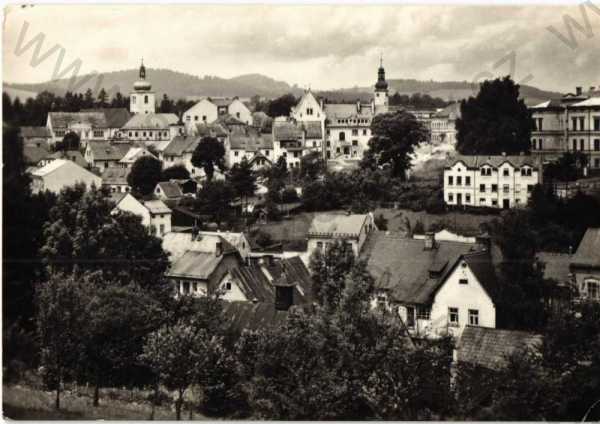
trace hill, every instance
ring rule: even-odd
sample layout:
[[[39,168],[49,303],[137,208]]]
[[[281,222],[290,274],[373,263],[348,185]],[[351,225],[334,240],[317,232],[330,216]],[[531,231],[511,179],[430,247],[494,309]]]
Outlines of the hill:
[[[202,96],[228,96],[251,97],[255,95],[267,98],[273,98],[289,93],[299,96],[304,91],[297,86],[259,74],[247,74],[227,79],[214,76],[201,77],[165,69],[148,69],[148,76],[160,100],[164,93],[173,99]],[[78,77],[71,86],[69,79],[64,79],[35,84],[4,84],[4,90],[11,94],[20,94],[20,89],[25,94],[37,93],[46,90],[62,96],[67,91],[85,92],[90,87],[94,92],[97,85],[105,88],[111,96],[118,91],[125,95],[129,93],[133,83],[138,77],[138,69],[104,73],[99,76],[83,75]],[[389,79],[390,94],[397,92],[404,94],[422,93],[448,100],[460,100],[475,94],[477,89],[475,84],[465,81],[440,82],[436,81],[421,81],[414,79]],[[367,101],[371,99],[371,87],[355,87],[316,92],[330,101]],[[535,104],[562,94],[541,90],[532,86],[522,85],[521,90],[522,96],[528,104]],[[103,80],[98,84],[98,77]]]

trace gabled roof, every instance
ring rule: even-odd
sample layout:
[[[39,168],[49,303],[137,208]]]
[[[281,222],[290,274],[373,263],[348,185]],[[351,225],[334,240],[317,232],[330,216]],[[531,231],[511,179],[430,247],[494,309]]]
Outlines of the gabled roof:
[[[275,288],[263,271],[260,266],[252,265],[248,266],[244,266],[236,267],[230,270],[230,276],[234,279],[240,290],[249,301],[270,302],[274,302],[275,294]]]
[[[457,361],[485,367],[491,369],[499,369],[506,365],[508,358],[512,355],[528,349],[535,349],[541,345],[542,341],[542,336],[531,333],[522,331],[503,330],[492,328],[467,326],[463,331],[457,346]]]
[[[600,228],[588,228],[571,262],[571,266],[578,267],[600,268]],[[598,214],[598,211],[594,212]]]
[[[356,103],[350,104],[339,104],[326,103],[324,106],[324,112],[329,120],[334,119],[359,118],[372,118],[373,114],[372,110],[370,105],[362,104],[358,108]]]
[[[187,152],[192,152],[201,140],[201,137],[183,136],[177,136],[164,148],[163,153],[164,156],[181,156]]]
[[[536,253],[536,258],[544,267],[544,273],[543,275],[544,279],[553,279],[560,283],[568,282],[570,271],[569,266],[572,259],[572,255],[567,253],[541,252]]]
[[[228,135],[228,131],[224,125],[218,122],[214,122],[209,124],[202,123],[196,124],[196,135],[203,137],[209,136],[214,137],[224,137]]]
[[[127,122],[122,128],[126,130],[129,129],[169,129],[170,126],[178,123],[179,119],[174,113],[149,113],[147,114],[136,114],[127,121]]]
[[[78,124],[86,124],[96,128],[107,128],[107,122],[104,113],[98,112],[49,112],[48,117],[52,123],[52,128],[64,128],[71,125]]]
[[[273,149],[273,140],[271,134],[249,134],[245,135],[237,134],[231,134],[229,138],[230,148],[233,150],[244,150],[250,152],[256,151],[260,150]]]
[[[183,193],[180,188],[179,185],[173,182],[160,182],[156,185],[159,186],[164,194],[167,198],[179,198],[183,196]]]
[[[45,177],[52,173],[58,169],[63,167],[67,167],[73,171],[77,171],[92,175],[95,177],[97,176],[88,171],[84,168],[78,165],[74,162],[66,159],[55,159],[43,167],[33,171],[32,175],[40,177]],[[75,178],[75,174],[73,177]]]
[[[26,164],[31,165],[36,165],[43,159],[48,156],[49,150],[43,147],[42,146],[38,147],[34,145],[29,145],[25,144],[23,147],[23,153],[24,159]]]
[[[323,213],[319,213],[314,216],[308,231],[308,237],[358,237],[359,234],[367,219],[367,214],[353,214],[349,215],[345,214]]]
[[[600,106],[600,97],[591,97],[588,99],[574,104],[570,106],[572,107],[596,107]]]
[[[303,130],[301,125],[291,121],[285,121],[275,120],[273,123],[273,135],[274,141],[291,140],[298,140],[302,139],[303,135]]]
[[[121,158],[120,163],[133,163],[142,156],[150,156],[156,158],[152,153],[145,148],[141,147],[131,147],[123,157]]]
[[[232,98],[208,98],[209,101],[217,106],[223,107],[224,106],[228,106],[236,99]]]
[[[224,301],[222,314],[223,326],[230,330],[240,332],[243,330],[263,330],[276,328],[284,324],[287,320],[289,312],[298,307],[293,307],[288,311],[277,310],[272,302],[250,302],[244,301],[228,302]]]
[[[84,109],[80,112],[85,112],[102,113],[105,115],[106,123],[108,128],[121,128],[131,119],[132,115],[126,108],[98,108],[94,109]]]
[[[539,156],[535,155],[492,155],[494,156],[486,155],[458,155],[448,160],[446,167],[451,167],[456,163],[461,162],[469,168],[476,169],[484,165],[488,165],[495,168],[499,167],[504,163],[509,163],[514,167],[519,168],[527,165],[536,168],[541,168],[541,160]]]
[[[172,277],[189,278],[205,280],[209,278],[225,256],[221,255],[218,256],[214,253],[190,250],[184,253],[180,258],[173,262],[171,267],[167,273],[167,276]]]
[[[312,299],[312,279],[308,270],[298,255],[288,258],[284,258],[264,267],[273,279],[275,283],[283,279],[289,284],[295,286],[294,295],[294,304],[299,304],[310,303]]]
[[[50,138],[51,136],[50,132],[47,127],[43,126],[21,126],[20,129],[20,135],[25,138]]]
[[[375,279],[377,288],[389,291],[394,300],[405,303],[428,304],[444,279],[446,275],[462,256],[472,252],[474,245],[470,243],[443,241],[436,241],[436,248],[425,250],[424,241],[404,237],[396,233],[373,231],[369,236],[363,247],[361,255],[367,262],[367,268]],[[479,266],[478,260],[475,256],[472,261],[475,268],[474,272],[479,273],[482,279],[490,270],[485,266]],[[439,271],[435,276],[431,276],[429,271]],[[486,283],[480,282],[487,290]]]
[[[94,160],[103,161],[120,161],[131,148],[131,144],[121,143],[116,143],[112,144],[108,142],[104,141],[88,141],[88,146],[91,150],[93,154]]]
[[[303,122],[302,124],[306,134],[306,139],[321,139],[323,135],[322,132],[322,127],[320,122],[313,121],[315,122]]]
[[[214,254],[216,250],[216,243],[221,242],[224,254],[238,251],[229,242],[219,235],[205,234],[199,234],[195,237],[192,233],[182,233],[172,232],[164,235],[162,242],[163,249],[170,254],[171,261],[178,260],[186,251],[196,251]]]
[[[127,181],[127,177],[131,170],[130,168],[118,167],[109,167],[105,168],[102,174],[102,183],[106,185],[128,185]]]
[[[87,166],[87,162],[86,162],[81,154],[79,150],[69,150],[67,151],[57,151],[46,156],[45,159],[66,159],[71,161],[75,163],[84,168]]]
[[[156,199],[157,200],[152,200],[144,201],[142,202],[144,206],[148,209],[151,214],[170,214],[171,210],[160,200]]]

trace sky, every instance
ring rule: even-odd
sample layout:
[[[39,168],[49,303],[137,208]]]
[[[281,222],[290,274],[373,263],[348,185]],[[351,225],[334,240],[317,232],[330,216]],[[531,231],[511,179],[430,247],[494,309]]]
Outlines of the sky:
[[[443,81],[474,81],[509,74],[517,81],[554,91],[573,91],[575,86],[600,86],[600,1],[594,0],[586,5],[573,3],[565,5],[532,4],[524,6],[492,5],[326,5],[145,5],[61,5],[11,6],[5,9],[3,33],[3,81],[8,82],[44,82],[52,79],[74,61],[81,61],[80,74],[138,68],[141,57],[149,68],[165,68],[199,76],[212,75],[227,78],[249,73],[260,73],[288,83],[315,89],[331,89],[373,85],[381,54],[388,77]],[[570,39],[564,18],[576,20],[583,32],[571,25],[575,44],[570,45],[547,28],[552,26],[563,38]],[[38,35],[43,42],[37,60],[33,60],[36,43],[24,47]]]

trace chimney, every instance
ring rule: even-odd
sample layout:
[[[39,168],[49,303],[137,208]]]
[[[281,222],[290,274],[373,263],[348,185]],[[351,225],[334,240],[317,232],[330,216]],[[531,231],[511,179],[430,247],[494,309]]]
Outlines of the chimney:
[[[360,112],[361,107],[360,100],[357,100],[356,107],[357,105],[357,112]]]
[[[218,257],[222,255],[223,253],[223,246],[221,241],[217,241],[215,245],[215,256]]]
[[[582,94],[582,87],[578,86],[577,88],[576,86],[576,95],[579,96]]]
[[[483,233],[477,236],[476,237],[476,241],[477,251],[484,251],[488,253],[491,251],[491,240],[490,236],[486,233]]]
[[[432,250],[436,248],[435,236],[435,232],[426,232],[425,235],[424,242],[424,246],[425,250]]]

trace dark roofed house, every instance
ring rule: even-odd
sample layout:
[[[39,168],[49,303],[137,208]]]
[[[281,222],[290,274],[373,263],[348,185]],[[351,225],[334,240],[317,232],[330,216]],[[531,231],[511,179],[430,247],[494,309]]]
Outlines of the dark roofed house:
[[[168,181],[158,182],[154,191],[155,195],[162,200],[177,200],[183,197],[183,193],[181,189],[177,183]]]
[[[30,144],[23,144],[23,154],[25,163],[27,166],[34,167],[38,166],[40,162],[44,159],[50,154],[48,148],[43,146],[39,146]]]
[[[47,127],[37,126],[24,126],[20,128],[20,137],[22,138],[24,147],[33,147],[42,148],[48,150],[48,145],[50,140],[52,136],[50,132]]]
[[[493,328],[471,326],[467,326],[462,333],[455,352],[457,363],[464,363],[493,370],[501,368],[507,364],[507,360],[513,355],[527,351],[534,352],[542,345],[542,336],[524,331],[505,330]]]
[[[132,146],[131,144],[125,143],[112,143],[105,141],[91,141],[86,145],[85,158],[90,167],[99,169],[101,172],[107,168],[116,167],[120,166],[119,162],[125,156]]]
[[[102,186],[108,188],[111,193],[128,193],[131,189],[127,181],[127,178],[131,170],[130,168],[118,167],[109,167],[104,169],[102,173]]]
[[[373,232],[365,244],[361,255],[367,262],[367,268],[376,280],[377,293],[374,304],[397,310],[411,332],[417,336],[437,336],[445,334],[459,335],[466,325],[496,327],[496,304],[498,296],[498,284],[487,237],[481,239],[476,244],[436,240],[433,233],[427,233],[425,240],[418,240],[387,232]]]
[[[593,301],[600,302],[600,228],[588,228],[576,251],[571,260],[569,267],[577,286],[580,298]]]

